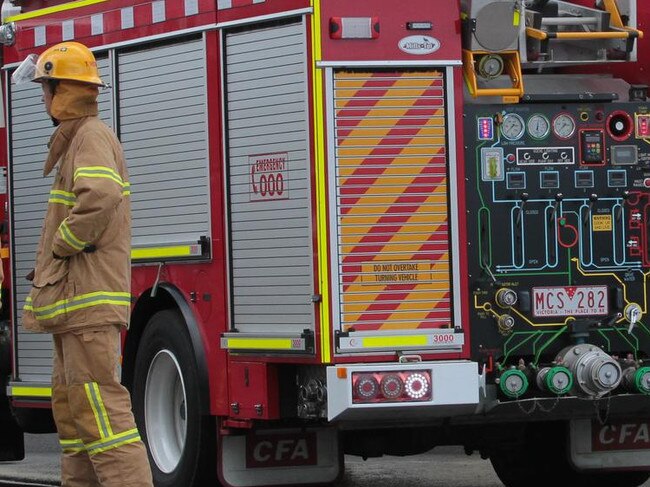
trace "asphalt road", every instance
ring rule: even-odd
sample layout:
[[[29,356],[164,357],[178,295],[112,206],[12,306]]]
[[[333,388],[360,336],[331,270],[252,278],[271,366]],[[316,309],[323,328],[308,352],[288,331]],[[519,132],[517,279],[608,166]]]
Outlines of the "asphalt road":
[[[440,448],[426,454],[404,458],[386,457],[364,461],[357,457],[346,456],[346,472],[338,486],[343,487],[476,487],[502,487],[488,462],[481,460],[478,455],[467,457],[460,448]],[[0,487],[11,487],[34,485],[59,485],[59,472],[58,443],[55,435],[26,435],[26,445],[27,455],[25,461],[0,463]],[[8,480],[19,483],[2,484]]]
[[[408,457],[386,457],[364,461],[357,457],[346,457],[346,472],[337,487],[502,487],[489,462],[481,459],[478,455],[466,456],[460,447],[436,448],[429,453]],[[26,435],[27,458],[21,462],[0,463],[0,487],[35,487],[59,485],[59,472],[58,443],[55,435]],[[649,481],[642,487],[650,487]]]

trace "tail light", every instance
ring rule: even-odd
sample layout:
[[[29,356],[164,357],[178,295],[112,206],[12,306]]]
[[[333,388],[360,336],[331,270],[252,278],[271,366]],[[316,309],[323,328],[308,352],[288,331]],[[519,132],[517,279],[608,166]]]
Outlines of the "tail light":
[[[393,371],[360,372],[352,374],[352,381],[353,403],[380,403],[403,402],[419,402],[431,400],[432,396],[431,375],[430,371],[420,371],[397,372]]]

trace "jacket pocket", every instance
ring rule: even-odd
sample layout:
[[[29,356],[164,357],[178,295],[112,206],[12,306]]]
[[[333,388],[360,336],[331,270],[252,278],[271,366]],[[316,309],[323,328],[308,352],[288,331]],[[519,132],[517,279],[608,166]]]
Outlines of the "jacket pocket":
[[[67,272],[56,275],[56,279],[50,279],[47,281],[39,281],[38,285],[34,284],[25,304],[23,316],[23,325],[26,329],[34,331],[51,331],[56,328],[63,326],[69,318],[70,307],[72,304],[72,299],[75,295],[75,287],[74,282],[69,279]]]

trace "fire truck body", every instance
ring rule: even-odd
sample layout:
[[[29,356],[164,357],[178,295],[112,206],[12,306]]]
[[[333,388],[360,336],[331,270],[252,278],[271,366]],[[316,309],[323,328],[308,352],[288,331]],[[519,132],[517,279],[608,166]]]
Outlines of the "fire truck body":
[[[620,485],[640,485],[650,465],[647,411],[650,386],[647,278],[649,274],[650,109],[639,73],[648,63],[640,30],[650,11],[632,1],[601,1],[596,9],[584,2],[489,0],[411,3],[280,0],[88,0],[82,2],[6,0],[2,30],[9,169],[12,368],[7,390],[14,416],[26,431],[48,428],[52,345],[49,336],[24,333],[19,321],[51,185],[41,174],[52,126],[43,110],[39,85],[15,86],[7,76],[25,56],[67,39],[83,42],[94,50],[102,78],[112,86],[99,94],[100,117],[119,134],[129,166],[133,215],[132,321],[123,341],[122,381],[132,390],[135,415],[149,449],[157,485],[207,485],[212,472],[231,487],[333,483],[342,472],[342,452],[366,456],[415,454],[441,444],[460,444],[489,456],[505,484],[514,485],[553,462],[567,481],[595,482],[594,470],[619,471],[598,475]],[[560,68],[554,75],[534,72]]]

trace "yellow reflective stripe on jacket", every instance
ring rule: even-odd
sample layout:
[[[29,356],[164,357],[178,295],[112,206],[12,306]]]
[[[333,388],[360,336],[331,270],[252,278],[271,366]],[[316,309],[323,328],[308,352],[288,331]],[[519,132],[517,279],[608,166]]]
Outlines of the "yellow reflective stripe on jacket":
[[[57,203],[62,204],[68,206],[74,206],[76,203],[76,195],[73,193],[60,190],[50,190],[50,196],[47,202],[53,203]],[[122,194],[126,196],[131,194],[130,188],[131,184],[127,182],[122,185],[123,189]]]
[[[60,438],[59,442],[62,449],[64,453],[77,453],[85,450],[85,446],[81,439],[69,439],[65,440]]]
[[[99,386],[96,382],[84,383],[85,390],[96,421],[101,438],[105,440],[105,439],[113,437],[113,433],[108,415],[103,402],[100,391]]]
[[[51,304],[39,307],[33,307],[31,297],[27,297],[24,310],[32,312],[37,320],[44,320],[49,319],[64,313],[99,305],[108,304],[122,306],[131,306],[131,294],[127,292],[98,291],[98,292],[89,293],[76,296],[70,299],[61,300]]]
[[[97,178],[106,178],[114,181],[121,186],[124,187],[125,183],[123,181],[121,176],[117,172],[112,169],[108,167],[102,166],[89,166],[83,167],[77,169],[74,173],[73,178],[75,182],[78,178],[84,177]]]
[[[141,440],[137,427],[135,428],[121,433],[115,434],[108,438],[104,438],[98,441],[87,444],[86,445],[87,452],[91,455],[93,455],[111,450],[128,444],[137,442]]]
[[[76,203],[76,197],[74,193],[64,191],[60,190],[50,190],[50,196],[47,202],[53,203],[57,203],[62,204],[68,206],[74,206]]]
[[[88,243],[81,240],[73,234],[73,233],[69,228],[65,220],[63,220],[59,226],[59,231],[64,241],[71,247],[77,250],[82,250]]]

